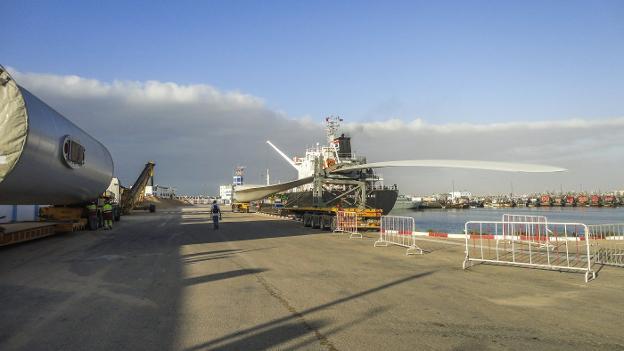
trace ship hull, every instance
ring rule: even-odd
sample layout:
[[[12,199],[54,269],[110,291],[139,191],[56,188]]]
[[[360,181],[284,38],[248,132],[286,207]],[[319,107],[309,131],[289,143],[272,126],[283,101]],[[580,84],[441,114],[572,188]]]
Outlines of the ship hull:
[[[386,216],[391,211],[395,204],[398,196],[398,190],[389,189],[372,190],[367,198],[366,205],[369,208],[381,209]],[[283,193],[283,202],[286,207],[313,207],[313,200],[312,191],[301,191],[299,192]],[[350,207],[353,202],[353,198],[348,196],[342,199],[334,200],[340,193],[336,192],[328,191],[323,193],[323,201],[327,203],[328,206],[333,206]]]

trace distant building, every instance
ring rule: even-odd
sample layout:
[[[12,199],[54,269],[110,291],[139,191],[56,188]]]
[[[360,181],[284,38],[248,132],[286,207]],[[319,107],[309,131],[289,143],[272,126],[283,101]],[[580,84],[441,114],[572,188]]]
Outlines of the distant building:
[[[232,185],[221,185],[219,188],[220,199],[224,202],[223,203],[227,204],[231,203],[232,199]]]
[[[171,198],[175,196],[176,194],[176,188],[171,186],[157,185],[156,186],[156,196],[161,197],[166,197]]]
[[[214,198],[204,195],[185,195],[181,196],[177,196],[177,198],[183,201],[185,201],[192,204],[199,205],[203,205],[210,204],[213,202]]]
[[[171,198],[176,196],[176,188],[174,187],[170,187],[161,185],[157,185],[153,186],[147,185],[145,188],[145,195],[148,196],[154,196],[164,198]]]
[[[471,198],[472,196],[471,192],[463,191],[453,191],[455,192],[450,192],[449,195],[452,200],[454,200],[458,198]]]
[[[153,196],[154,192],[153,194],[153,187],[149,185],[148,184],[145,188],[145,190],[144,195],[147,196]]]

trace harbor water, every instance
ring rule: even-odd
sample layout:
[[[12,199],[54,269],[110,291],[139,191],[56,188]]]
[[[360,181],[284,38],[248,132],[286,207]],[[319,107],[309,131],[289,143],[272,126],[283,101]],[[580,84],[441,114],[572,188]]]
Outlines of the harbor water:
[[[393,209],[389,214],[396,216],[409,216],[415,219],[416,230],[424,232],[432,230],[437,232],[454,233],[463,233],[465,221],[501,221],[503,214],[532,215],[546,216],[549,222],[569,222],[589,224],[624,223],[624,207],[611,208],[603,207],[537,207],[533,208],[521,207],[519,208],[481,208],[459,209],[429,209],[425,210]]]

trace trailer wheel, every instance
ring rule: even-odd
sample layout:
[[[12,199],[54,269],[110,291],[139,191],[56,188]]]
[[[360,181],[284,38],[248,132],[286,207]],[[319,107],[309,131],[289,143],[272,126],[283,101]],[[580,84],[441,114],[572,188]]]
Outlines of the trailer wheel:
[[[331,231],[332,231],[336,228],[333,228],[333,222],[335,219],[335,217],[331,215],[326,215],[326,230]]]
[[[310,227],[312,226],[311,219],[311,215],[307,213],[306,212],[303,216],[303,226],[306,227]]]
[[[312,216],[312,228],[316,229],[320,229],[321,227],[321,215],[315,214],[313,215]]]
[[[325,230],[329,228],[330,224],[330,220],[328,215],[321,215],[320,224],[320,228],[321,230]]]
[[[330,223],[330,231],[334,232],[336,230],[337,226],[337,218],[335,216],[331,216]]]
[[[98,220],[96,216],[89,216],[88,219],[88,226],[90,230],[96,230],[98,227]]]

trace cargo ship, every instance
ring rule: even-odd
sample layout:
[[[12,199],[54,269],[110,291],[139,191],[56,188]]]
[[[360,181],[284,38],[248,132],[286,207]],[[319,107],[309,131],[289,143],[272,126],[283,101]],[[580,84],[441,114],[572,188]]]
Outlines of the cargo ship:
[[[298,178],[302,179],[313,175],[315,171],[315,163],[317,159],[323,159],[325,169],[339,164],[344,165],[357,165],[366,163],[366,158],[362,156],[356,156],[351,147],[351,138],[342,134],[338,135],[339,122],[343,119],[334,116],[326,117],[326,131],[328,144],[324,146],[318,144],[312,148],[308,148],[303,157],[294,157],[289,161],[298,172]],[[373,169],[359,170],[358,178],[366,182],[366,208],[382,209],[383,214],[388,214],[394,206],[398,197],[398,189],[396,185],[386,187],[383,183],[383,178],[376,174]],[[357,201],[358,194],[352,193],[345,195],[345,186],[337,185],[326,186],[322,194],[322,199],[326,206],[341,207],[352,207]],[[284,206],[293,207],[314,207],[313,184],[304,184],[281,195]],[[269,142],[272,147],[283,157],[289,159],[286,155]]]

